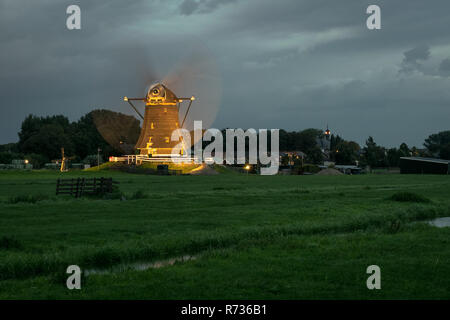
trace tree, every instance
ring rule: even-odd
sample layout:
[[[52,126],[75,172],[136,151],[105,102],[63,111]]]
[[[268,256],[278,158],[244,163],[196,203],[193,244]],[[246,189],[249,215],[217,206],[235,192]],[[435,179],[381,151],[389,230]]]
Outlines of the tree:
[[[18,153],[19,151],[18,144],[16,143],[10,143],[6,144],[0,145],[0,152],[7,152]]]
[[[323,155],[321,150],[318,145],[318,139],[323,135],[322,130],[311,128],[300,131],[295,132],[288,132],[284,130],[280,130],[279,135],[279,146],[280,150],[285,151],[301,151],[307,154],[307,161],[313,163],[319,163],[323,161]]]
[[[363,149],[363,162],[368,165],[372,167],[382,167],[387,165],[386,156],[386,152],[385,148],[379,146],[375,143],[374,139],[370,136],[369,137],[366,141],[366,145]]]
[[[398,149],[396,148],[391,148],[387,150],[387,163],[389,167],[397,167],[399,166],[399,162],[400,154]]]
[[[358,153],[360,149],[359,145],[355,142],[351,141],[346,141],[342,139],[340,139],[340,140],[332,151],[332,153],[334,160],[337,164],[351,164],[355,163],[358,158]]]
[[[23,154],[11,152],[0,152],[0,164],[9,164],[15,159],[21,159],[23,158]]]
[[[317,146],[315,146],[308,150],[307,151],[306,155],[307,153],[306,160],[310,163],[314,164],[318,164],[322,163],[323,159],[323,155],[322,150]]]
[[[131,116],[107,110],[95,110],[78,119],[80,120],[70,123],[66,117],[60,115],[45,117],[40,117],[32,115],[27,116],[22,123],[17,149],[24,154],[32,154],[36,164],[42,165],[43,160],[48,161],[61,158],[61,148],[63,148],[67,157],[75,156],[78,160],[82,160],[87,156],[92,154],[96,155],[99,147],[103,156],[107,156],[124,153],[124,148],[127,151],[132,152],[140,133],[140,124],[138,120]],[[43,155],[39,158],[37,155]]]
[[[402,143],[400,146],[398,152],[399,150],[399,156],[402,157],[407,157],[411,156],[411,152],[409,148],[406,143]]]
[[[59,159],[61,154],[61,147],[65,148],[68,154],[73,151],[73,145],[70,137],[69,128],[70,124],[68,119],[61,115],[45,117],[39,117],[30,115],[23,121],[19,135],[19,140],[18,147],[21,152],[25,154],[40,154],[44,156],[49,160],[54,159]]]
[[[427,151],[428,155],[434,157],[438,157],[442,159],[450,159],[450,130],[448,131],[443,131],[436,134],[431,135],[425,140],[424,145]]]

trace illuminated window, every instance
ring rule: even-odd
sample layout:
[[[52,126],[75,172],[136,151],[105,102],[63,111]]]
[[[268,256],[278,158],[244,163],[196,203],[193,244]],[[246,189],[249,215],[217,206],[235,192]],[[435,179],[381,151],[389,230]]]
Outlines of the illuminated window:
[[[164,112],[167,113],[167,108],[164,108]]]
[[[165,142],[168,143],[170,142],[170,138],[169,137],[165,137]]]
[[[154,129],[154,123],[152,121],[151,125],[151,129]]]

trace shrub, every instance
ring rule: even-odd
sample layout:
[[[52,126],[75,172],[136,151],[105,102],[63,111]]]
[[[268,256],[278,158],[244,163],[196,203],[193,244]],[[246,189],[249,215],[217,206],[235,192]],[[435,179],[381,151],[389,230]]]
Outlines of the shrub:
[[[141,189],[140,189],[136,191],[131,195],[132,196],[128,199],[133,200],[135,200],[148,198],[147,192],[146,194],[145,191]]]
[[[5,250],[14,249],[21,249],[22,247],[22,245],[18,240],[11,237],[5,236],[4,236],[0,238],[0,249],[7,249]]]
[[[423,203],[427,203],[431,202],[431,200],[421,195],[415,193],[409,192],[398,192],[394,194],[388,199],[391,200],[401,202],[412,202]]]
[[[101,194],[102,199],[107,200],[121,200],[125,198],[124,194],[120,191],[119,190],[115,190],[111,193],[107,193]]]

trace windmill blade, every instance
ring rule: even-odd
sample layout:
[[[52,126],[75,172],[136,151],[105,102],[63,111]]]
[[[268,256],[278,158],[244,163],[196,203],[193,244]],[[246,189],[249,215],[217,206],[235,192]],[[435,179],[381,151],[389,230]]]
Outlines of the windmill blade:
[[[163,79],[162,83],[169,88],[179,97],[188,97],[195,96],[195,100],[191,107],[184,123],[184,129],[193,130],[194,121],[202,121],[202,125],[204,129],[210,128],[214,121],[217,115],[220,103],[221,93],[221,80],[217,66],[211,54],[206,50],[198,51],[193,52],[184,59]],[[186,113],[188,107],[188,103],[184,103],[180,109],[180,124]]]
[[[134,154],[134,148],[140,133],[140,122],[134,115],[136,114],[134,110],[122,100],[124,95],[140,97],[144,96],[149,85],[158,79],[158,73],[153,69],[151,60],[147,50],[141,45],[126,43],[121,47],[110,53],[108,57],[110,72],[108,77],[103,80],[109,87],[114,89],[118,94],[117,100],[120,107],[112,108],[115,111],[105,110],[95,110],[91,112],[92,119],[98,131],[107,143],[116,150],[126,154]],[[145,104],[141,101],[133,101],[137,113],[143,112]]]
[[[98,131],[105,141],[115,149],[126,154],[130,154],[134,153],[134,148],[140,133],[140,125],[139,120],[132,116],[107,110],[93,110],[90,114],[95,125]]]
[[[160,79],[159,73],[155,70],[153,62],[147,48],[141,45],[133,44],[135,45],[130,44],[116,51],[113,57],[115,72],[117,80],[121,83],[124,91],[127,95],[139,97],[143,95],[151,84]]]

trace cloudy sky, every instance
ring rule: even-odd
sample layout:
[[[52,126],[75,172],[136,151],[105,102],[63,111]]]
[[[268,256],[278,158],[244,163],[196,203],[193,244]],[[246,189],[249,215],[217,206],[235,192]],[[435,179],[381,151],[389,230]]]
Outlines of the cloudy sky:
[[[336,0],[178,0],[128,1],[118,0],[98,1],[0,0],[0,104],[0,143],[15,142],[22,119],[29,114],[43,115],[64,114],[74,121],[94,108],[105,108],[132,114],[128,105],[121,100],[123,96],[143,96],[142,75],[150,69],[162,75],[168,72],[192,50],[202,51],[214,63],[220,76],[222,95],[214,127],[303,129],[311,127],[324,128],[328,122],[330,129],[347,139],[362,143],[370,134],[380,145],[397,146],[402,142],[420,147],[428,134],[450,129],[450,2],[446,0],[400,0],[394,1]],[[381,6],[382,30],[368,30],[366,26],[366,9],[371,3]],[[81,30],[68,31],[66,27],[66,7],[75,3],[81,7]]]

